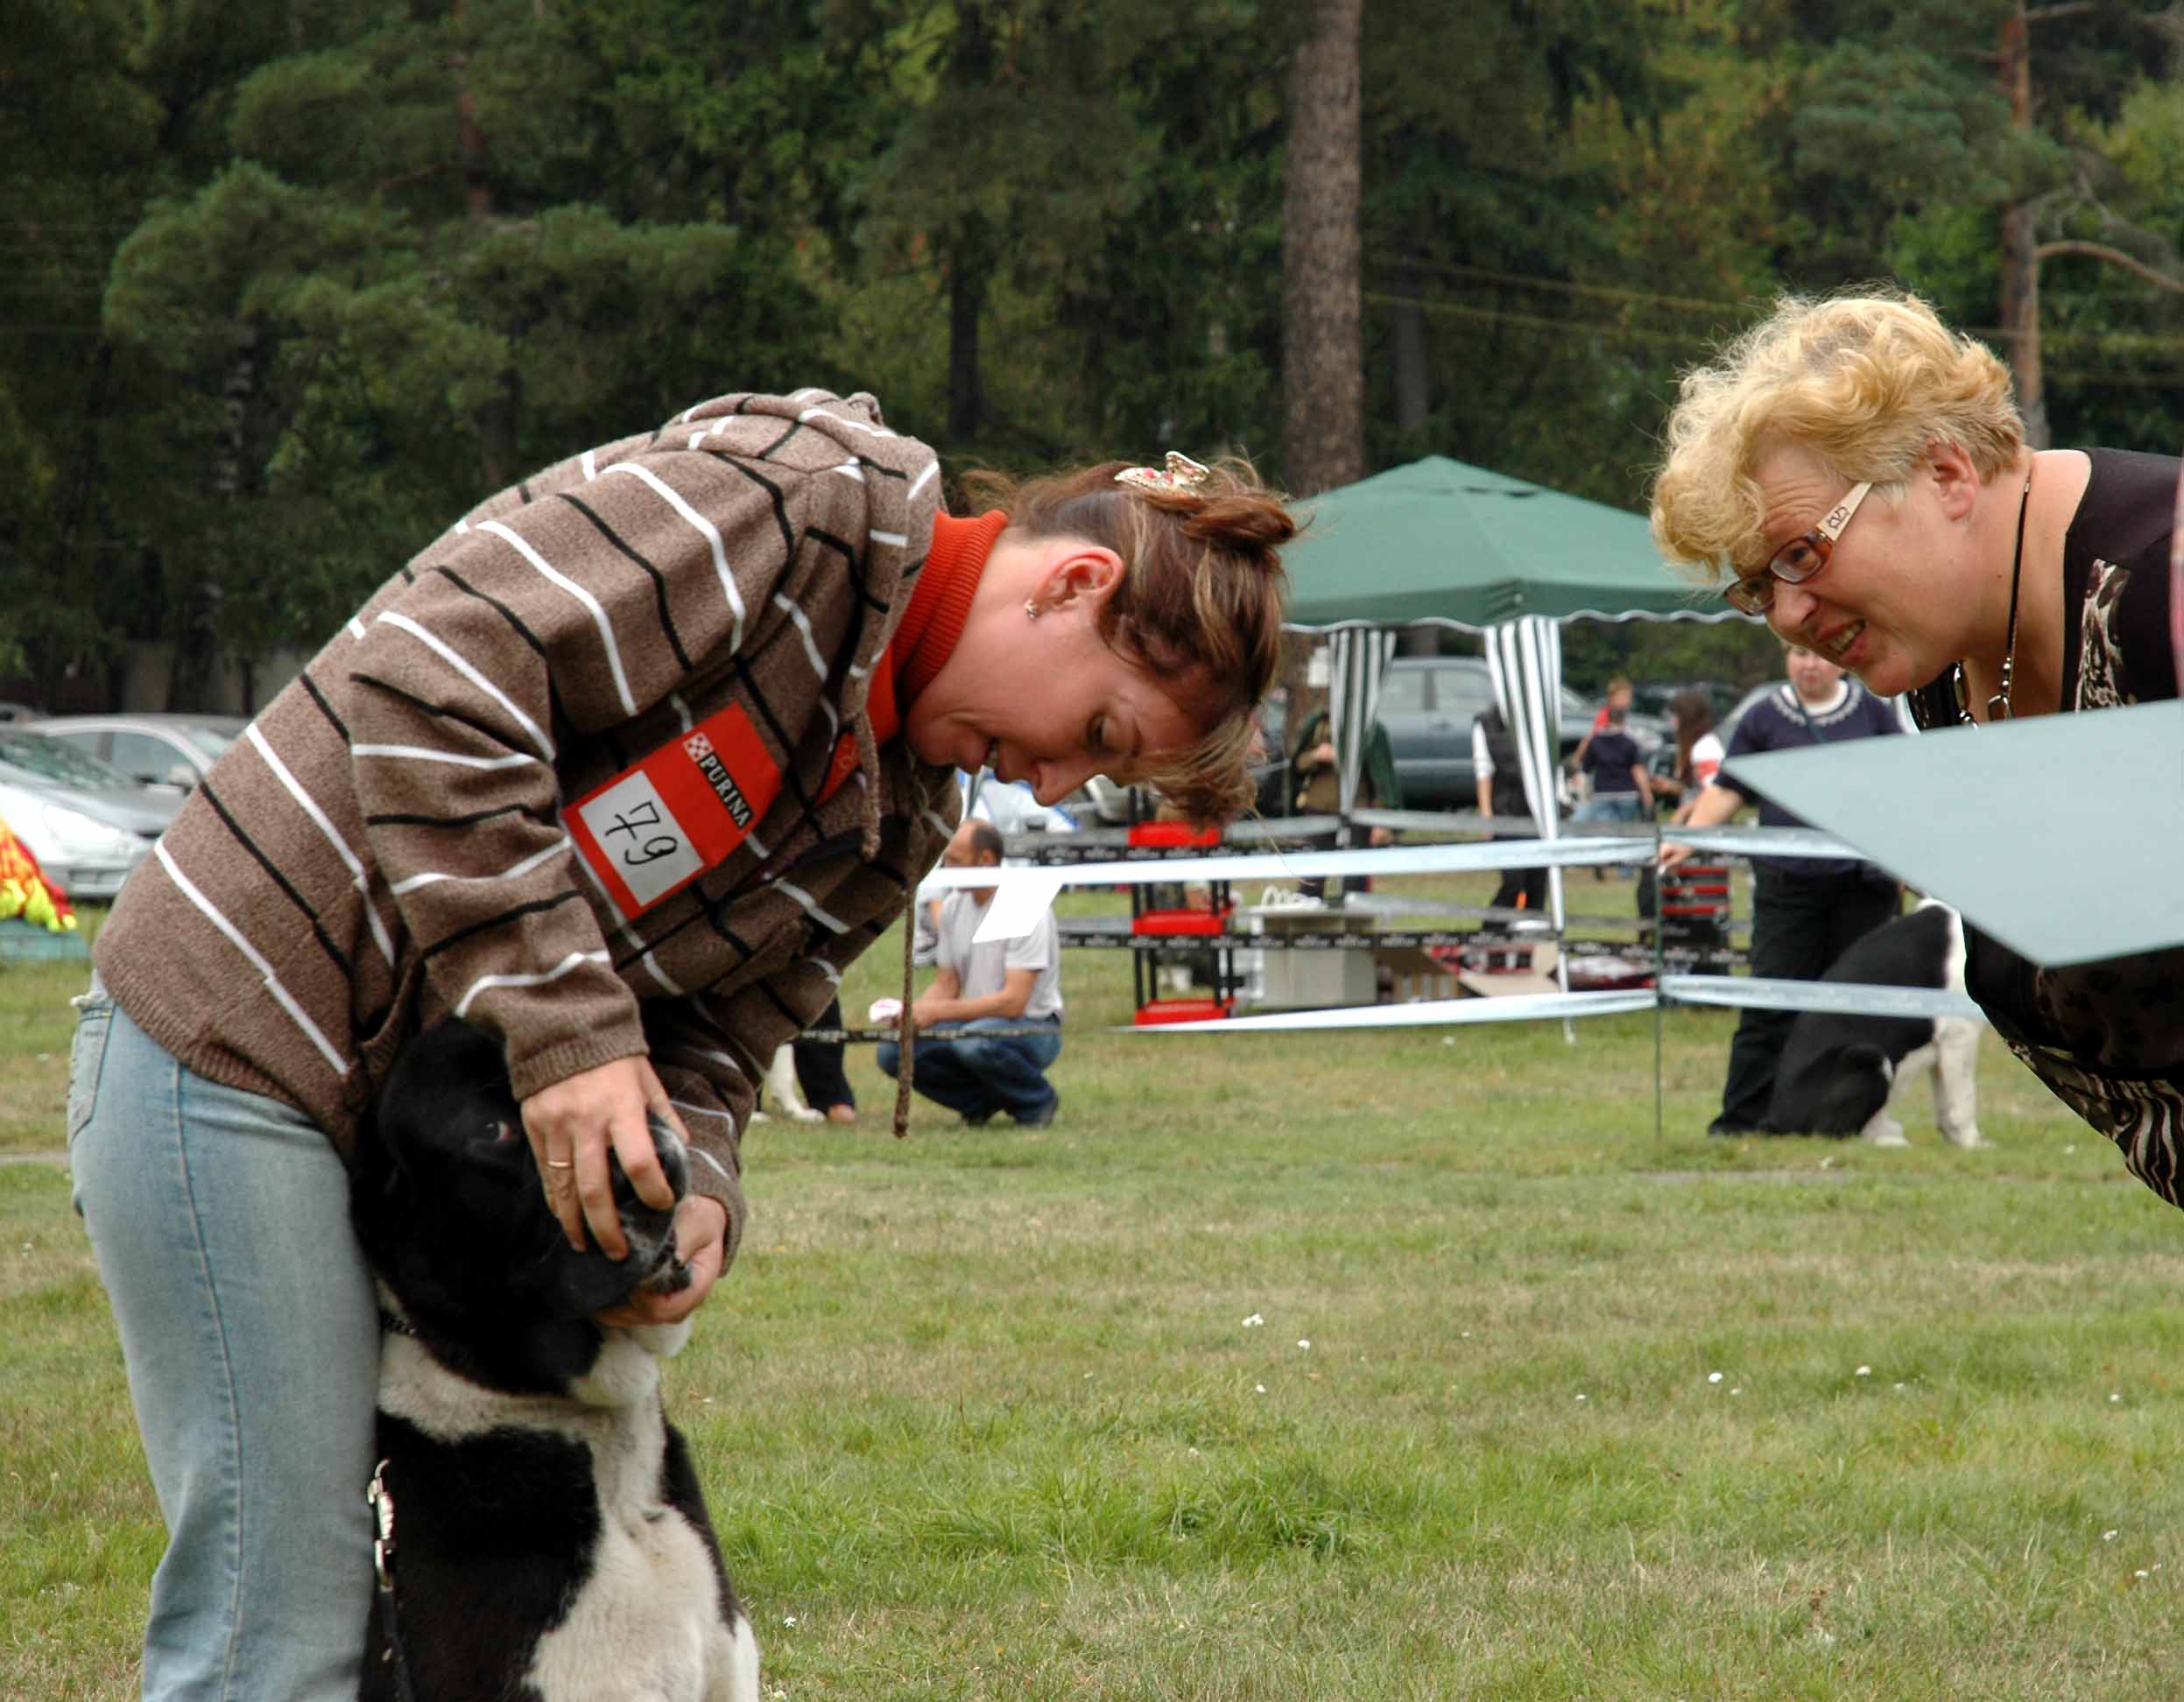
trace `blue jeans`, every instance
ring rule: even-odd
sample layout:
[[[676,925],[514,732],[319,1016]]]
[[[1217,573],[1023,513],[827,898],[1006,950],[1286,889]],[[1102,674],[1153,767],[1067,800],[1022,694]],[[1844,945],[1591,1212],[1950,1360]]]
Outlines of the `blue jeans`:
[[[1637,821],[1644,819],[1641,799],[1636,791],[1622,793],[1596,794],[1578,805],[1573,816],[1574,821]]]
[[[913,1089],[969,1119],[982,1120],[1004,1109],[1019,1122],[1047,1110],[1056,1095],[1044,1075],[1062,1048],[1058,1017],[1038,1019],[990,1017],[938,1024],[919,1033],[915,1048]],[[894,1042],[881,1042],[877,1048],[878,1067],[891,1078],[898,1074],[900,1051]],[[1020,1036],[988,1034],[983,1030],[1025,1026],[1027,1021],[1048,1023],[1050,1031]]]
[[[379,1337],[375,1284],[349,1227],[347,1173],[326,1135],[291,1107],[189,1073],[95,988],[80,1002],[67,1121],[76,1208],[83,1215],[116,1318],[148,1464],[171,1541],[154,1576],[142,1670],[145,1698],[355,1698],[372,1581],[370,1528],[363,1489],[371,1473]]]

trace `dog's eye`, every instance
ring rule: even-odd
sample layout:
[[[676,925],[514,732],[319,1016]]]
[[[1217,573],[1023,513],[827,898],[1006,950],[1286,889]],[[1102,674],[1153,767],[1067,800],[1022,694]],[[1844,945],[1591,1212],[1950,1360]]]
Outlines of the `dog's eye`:
[[[508,1120],[497,1119],[487,1125],[486,1132],[495,1143],[505,1143],[516,1137],[516,1127]]]

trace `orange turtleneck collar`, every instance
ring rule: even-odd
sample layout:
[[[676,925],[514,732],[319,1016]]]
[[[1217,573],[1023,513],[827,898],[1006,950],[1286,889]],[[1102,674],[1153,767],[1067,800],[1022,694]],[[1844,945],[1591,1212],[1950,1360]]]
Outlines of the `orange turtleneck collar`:
[[[1007,525],[1006,513],[996,509],[970,520],[936,512],[932,543],[908,607],[874,672],[866,705],[876,744],[884,744],[898,735],[903,714],[939,672],[960,638],[992,545]]]

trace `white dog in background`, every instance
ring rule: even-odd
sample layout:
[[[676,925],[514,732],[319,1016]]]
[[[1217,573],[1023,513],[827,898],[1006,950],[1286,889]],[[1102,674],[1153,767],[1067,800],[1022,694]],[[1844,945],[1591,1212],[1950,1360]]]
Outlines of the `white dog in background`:
[[[825,1122],[824,1114],[811,1108],[802,1098],[796,1074],[792,1044],[786,1043],[777,1048],[764,1075],[762,1104],[774,1108],[771,1113],[763,1109],[753,1112],[752,1122],[767,1121],[777,1115],[799,1122]]]
[[[1988,1145],[1976,1125],[1976,1055],[1985,1023],[1973,1018],[1873,1016],[1809,1010],[1798,1016],[1784,1045],[1765,1126],[1771,1132],[1857,1136],[1881,1147],[1909,1144],[1901,1124],[1889,1114],[1890,1101],[1924,1070],[1931,1067],[1936,1120],[1944,1139],[1960,1148]],[[1963,993],[1966,952],[1961,919],[1953,908],[1928,899],[1852,944],[1821,979],[1827,981],[1877,984]]]

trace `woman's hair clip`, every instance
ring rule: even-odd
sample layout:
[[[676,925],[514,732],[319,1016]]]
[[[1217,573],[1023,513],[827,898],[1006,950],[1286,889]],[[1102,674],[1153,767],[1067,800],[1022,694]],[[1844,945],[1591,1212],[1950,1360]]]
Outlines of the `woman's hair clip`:
[[[1190,490],[1205,484],[1211,475],[1208,468],[1175,450],[1166,451],[1165,470],[1141,466],[1124,469],[1113,475],[1117,483],[1151,490],[1170,489]]]

